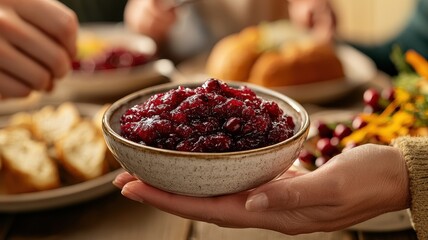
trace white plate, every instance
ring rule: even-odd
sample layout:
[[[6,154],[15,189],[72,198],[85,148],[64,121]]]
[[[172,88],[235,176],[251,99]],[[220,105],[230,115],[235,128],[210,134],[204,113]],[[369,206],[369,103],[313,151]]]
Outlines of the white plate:
[[[127,68],[123,68],[100,71],[96,71],[92,73],[81,71],[73,71],[63,79],[59,80],[56,85],[53,92],[45,96],[50,100],[98,100],[101,98],[120,97],[143,88],[164,82],[165,80],[157,70],[155,66],[159,60],[153,59],[154,60],[143,65]],[[121,46],[144,53],[154,57],[156,53],[157,49],[156,43],[150,38],[146,36],[130,32],[121,24],[90,24],[81,26],[80,34],[91,34],[112,46]]]
[[[341,45],[336,46],[336,53],[343,66],[345,74],[345,78],[326,81],[321,82],[282,87],[272,87],[272,89],[282,93],[302,103],[321,103],[330,102],[345,96],[357,88],[362,86],[372,80],[376,76],[377,72],[376,66],[372,60],[354,48],[348,45],[341,44]],[[192,80],[197,80],[202,81],[209,77],[204,71],[206,59],[209,56],[202,55],[178,65],[178,68],[187,79]]]
[[[56,189],[31,193],[17,194],[6,194],[2,193],[0,185],[0,212],[22,212],[39,210],[55,208],[69,205],[79,203],[102,196],[115,190],[116,189],[112,183],[116,175],[117,175],[123,171],[123,169],[117,169],[95,179],[76,184],[62,187]],[[75,104],[83,116],[92,116],[99,110],[100,106],[92,104]],[[7,120],[7,116],[0,118],[0,126],[4,126]]]
[[[364,231],[396,231],[401,230],[408,229],[412,228],[411,222],[408,210],[403,210],[399,211],[396,211],[383,214],[363,222],[347,228],[351,230]],[[319,120],[329,123],[344,121],[351,119],[356,113],[355,111],[333,110],[328,110],[326,111],[319,112],[310,116],[311,123],[312,122]],[[297,159],[293,166],[301,171],[307,172],[308,170],[302,166]],[[316,129],[312,126],[311,126],[308,136],[309,137],[316,135]]]
[[[0,100],[0,115],[8,115],[14,113],[18,111],[23,111],[32,109],[37,106],[40,102],[41,98],[41,94],[37,92],[32,92],[29,96],[22,98],[13,98]]]

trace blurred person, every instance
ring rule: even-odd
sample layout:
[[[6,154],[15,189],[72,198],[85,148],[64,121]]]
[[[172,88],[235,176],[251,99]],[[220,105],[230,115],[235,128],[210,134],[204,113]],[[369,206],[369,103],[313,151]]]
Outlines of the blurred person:
[[[291,235],[315,232],[340,230],[387,212],[410,208],[412,220],[419,239],[428,239],[428,137],[400,137],[394,141],[393,146],[369,144],[359,146],[338,155],[333,158],[326,164],[314,171],[307,173],[299,173],[288,171],[282,176],[253,190],[222,196],[202,198],[179,195],[162,191],[136,179],[128,173],[124,173],[117,176],[113,183],[121,189],[124,196],[136,201],[152,205],[162,210],[185,218],[212,223],[225,227],[244,228],[259,228],[268,229]]]
[[[208,50],[219,40],[227,35],[239,32],[246,27],[255,25],[265,21],[273,21],[288,18],[288,5],[286,0],[267,0],[263,1],[251,0],[232,1],[224,0],[204,0],[191,3],[178,8],[171,7],[173,1],[161,0],[129,0],[125,10],[124,22],[132,30],[149,36],[155,39],[161,47],[167,57],[177,62]]]

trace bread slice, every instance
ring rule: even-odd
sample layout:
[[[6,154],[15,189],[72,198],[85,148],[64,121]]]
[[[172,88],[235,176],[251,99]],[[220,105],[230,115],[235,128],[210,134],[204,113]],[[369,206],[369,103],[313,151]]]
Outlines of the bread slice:
[[[88,120],[85,120],[80,122],[68,132],[68,134],[58,141],[55,146],[57,151],[58,159],[63,168],[78,181],[84,181],[92,179],[102,175],[109,169],[105,160],[105,156],[107,148],[103,138],[94,123]]]
[[[2,160],[2,171],[4,175],[4,180],[6,191],[9,193],[22,193],[46,190],[56,188],[60,186],[60,179],[56,164],[48,155],[46,144],[31,139],[28,130],[23,128],[18,128],[14,129],[6,129],[1,132],[2,137],[7,137],[6,141],[3,140],[0,146],[0,157]]]
[[[46,106],[33,114],[32,120],[33,126],[33,130],[34,134],[37,138],[42,140],[46,142],[50,145],[65,136],[70,129],[78,122],[80,121],[80,114],[76,106],[71,103],[67,102],[62,104],[56,108],[52,106]]]

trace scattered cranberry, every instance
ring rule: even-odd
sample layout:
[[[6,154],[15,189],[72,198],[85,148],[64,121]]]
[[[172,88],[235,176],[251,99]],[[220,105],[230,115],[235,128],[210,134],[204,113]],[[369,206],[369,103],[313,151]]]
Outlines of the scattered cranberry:
[[[73,70],[78,70],[88,72],[92,72],[101,70],[105,70],[121,68],[136,66],[145,64],[150,60],[149,56],[145,54],[120,47],[112,48],[100,54],[88,59],[74,60],[72,62],[72,66]]]
[[[367,126],[367,122],[363,120],[360,116],[355,117],[352,121],[352,128],[356,130],[363,128],[363,127]]]
[[[395,100],[395,92],[394,88],[385,88],[387,89],[383,89],[381,93],[381,97],[384,99],[389,100],[387,101],[391,102]]]
[[[316,156],[306,149],[302,149],[300,153],[299,152],[299,157],[298,157],[300,161],[307,163],[312,165],[315,164]]]
[[[337,124],[334,130],[334,136],[341,140],[342,139],[348,136],[352,133],[352,129],[346,125],[342,123],[338,123],[340,124]]]
[[[380,100],[380,95],[378,91],[376,89],[370,88],[365,91],[363,95],[363,99],[365,104],[372,107],[373,109],[377,109],[378,108],[379,98]]]
[[[192,89],[182,87],[154,95],[146,101],[127,110],[122,116],[120,120],[122,136],[132,141],[146,145],[166,149],[196,152],[226,152],[246,150],[263,147],[283,141],[293,136],[295,125],[292,117],[283,113],[276,103],[259,98],[252,90],[246,87],[236,88],[229,87],[227,84],[215,79],[209,79],[200,87]]]
[[[331,138],[333,135],[333,130],[324,122],[320,121],[316,121],[315,124],[315,126],[318,132],[318,135],[322,138]]]
[[[332,144],[329,138],[322,138],[318,140],[316,144],[317,149],[318,149],[322,156],[332,157],[333,156],[338,152],[338,148]]]

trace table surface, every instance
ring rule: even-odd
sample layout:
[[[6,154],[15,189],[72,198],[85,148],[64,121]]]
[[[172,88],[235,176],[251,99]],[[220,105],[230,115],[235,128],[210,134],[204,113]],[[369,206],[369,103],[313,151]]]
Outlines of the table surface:
[[[88,239],[124,239],[131,240],[135,239],[178,240],[224,240],[241,239],[254,240],[258,239],[273,240],[291,239],[310,240],[326,239],[331,240],[381,240],[385,239],[396,240],[418,239],[413,229],[408,229],[391,232],[367,232],[346,230],[327,233],[318,233],[289,236],[276,232],[258,229],[234,229],[224,228],[211,224],[187,220],[161,211],[147,205],[138,203],[124,198],[118,190],[93,200],[76,205],[55,209],[25,213],[0,213],[0,240],[25,240]],[[356,109],[360,107],[349,101],[338,101],[328,105],[304,105],[309,113],[315,113],[321,110],[334,109]],[[389,81],[384,75],[380,74],[370,84],[384,86]],[[360,98],[366,86],[346,98]]]

